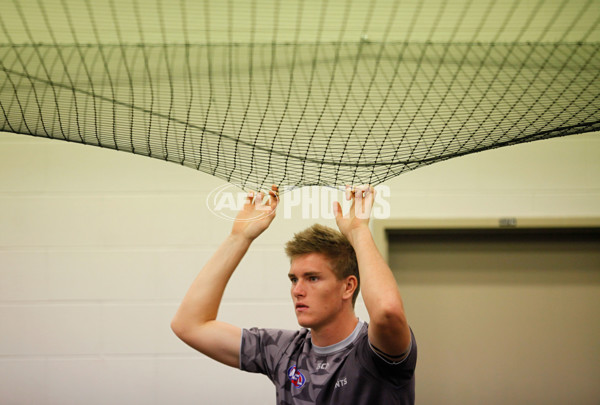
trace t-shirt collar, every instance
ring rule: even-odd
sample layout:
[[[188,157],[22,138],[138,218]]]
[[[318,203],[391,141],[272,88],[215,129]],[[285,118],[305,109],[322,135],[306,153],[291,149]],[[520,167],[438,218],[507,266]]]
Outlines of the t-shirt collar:
[[[332,345],[321,347],[323,346],[312,345],[315,352],[319,354],[330,354],[337,351],[341,350],[345,348],[352,343],[353,343],[359,334],[364,324],[360,319],[359,321],[351,334],[343,340],[339,342]]]

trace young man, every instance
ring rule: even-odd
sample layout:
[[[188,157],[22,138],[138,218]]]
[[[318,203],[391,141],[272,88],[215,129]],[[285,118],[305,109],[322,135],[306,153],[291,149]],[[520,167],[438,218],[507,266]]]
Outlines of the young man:
[[[334,204],[336,223],[342,234],[329,228],[316,225],[296,235],[285,247],[291,262],[289,273],[292,297],[298,322],[303,329],[296,331],[265,329],[242,329],[216,320],[218,308],[227,282],[252,242],[269,226],[274,217],[277,204],[277,186],[270,191],[270,215],[262,215],[260,219],[252,221],[257,215],[264,194],[249,193],[245,205],[236,218],[231,233],[201,271],[184,298],[172,322],[172,330],[187,344],[219,362],[247,371],[263,373],[275,383],[278,404],[358,404],[414,404],[414,372],[416,364],[416,343],[406,319],[401,298],[392,273],[375,246],[368,225],[370,213],[374,200],[373,187],[360,187],[346,190],[346,198],[353,201],[350,212],[344,216],[338,202]],[[358,320],[354,312],[354,303],[360,287],[370,320],[368,325]]]

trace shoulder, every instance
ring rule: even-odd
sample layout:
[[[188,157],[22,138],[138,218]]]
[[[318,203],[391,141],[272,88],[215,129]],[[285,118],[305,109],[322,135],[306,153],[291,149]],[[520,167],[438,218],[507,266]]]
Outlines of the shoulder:
[[[297,330],[297,331],[278,329],[248,328],[250,329],[242,329],[242,335],[240,349],[240,369],[247,371],[266,374],[272,379],[283,359],[287,357],[307,340],[308,330]]]
[[[273,353],[278,352],[280,353],[303,344],[311,334],[307,329],[293,330],[280,329],[258,328],[250,328],[248,329],[242,329],[241,350],[243,354],[255,353],[259,351]]]
[[[371,374],[385,378],[395,377],[391,379],[398,382],[398,379],[402,380],[412,378],[416,367],[417,351],[416,341],[413,333],[411,329],[411,343],[407,352],[399,358],[394,358],[382,352],[372,345],[368,338],[368,333],[361,331],[361,334],[357,340],[356,347],[357,356],[360,360],[360,364]]]
[[[280,329],[260,328],[249,328],[247,329],[242,329],[242,341],[247,340],[255,340],[258,344],[268,345],[272,344],[279,345],[285,342],[288,342],[300,340],[306,340],[309,335],[309,331],[307,329],[293,330]]]
[[[417,349],[416,342],[414,335],[411,328],[410,333],[410,342],[409,346],[405,352],[399,355],[391,355],[383,351],[371,343],[367,336],[368,345],[372,352],[382,360],[387,363],[391,365],[397,365],[405,362],[411,358],[416,358],[416,353]]]

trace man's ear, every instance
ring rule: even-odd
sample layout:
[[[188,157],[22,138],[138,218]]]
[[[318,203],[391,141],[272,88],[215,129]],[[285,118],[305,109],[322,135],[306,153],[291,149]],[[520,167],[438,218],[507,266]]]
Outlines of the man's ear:
[[[358,281],[356,276],[352,275],[347,277],[346,277],[344,281],[345,281],[344,288],[345,286],[343,297],[344,299],[348,299],[352,300],[355,291],[358,286]]]

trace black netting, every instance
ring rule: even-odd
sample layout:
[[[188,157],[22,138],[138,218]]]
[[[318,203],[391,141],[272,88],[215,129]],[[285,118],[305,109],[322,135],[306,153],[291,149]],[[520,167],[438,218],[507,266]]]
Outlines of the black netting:
[[[304,185],[378,184],[401,173],[442,160],[492,148],[600,129],[600,1],[479,1],[209,1],[13,1],[3,5],[0,20],[0,130],[83,143],[130,152],[179,163],[243,186]]]

